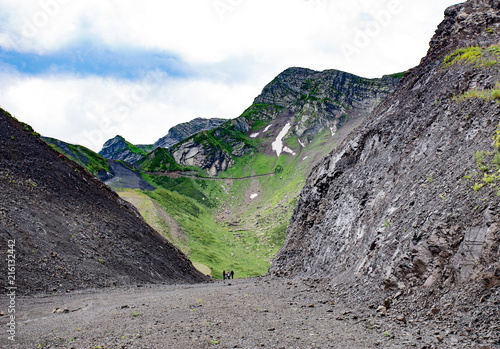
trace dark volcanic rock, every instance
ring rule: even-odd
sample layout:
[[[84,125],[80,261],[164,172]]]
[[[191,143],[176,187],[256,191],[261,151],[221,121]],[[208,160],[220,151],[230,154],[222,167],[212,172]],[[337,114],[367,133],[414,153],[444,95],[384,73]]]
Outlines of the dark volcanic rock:
[[[477,183],[484,184],[484,172],[491,176],[499,169],[492,157],[498,150],[492,143],[492,138],[500,129],[500,103],[493,98],[456,98],[474,90],[491,94],[500,77],[498,46],[500,30],[500,1],[469,1],[464,4],[453,6],[446,11],[446,17],[436,32],[427,56],[419,66],[407,73],[396,92],[383,102],[360,128],[347,139],[339,149],[328,156],[313,170],[302,193],[289,228],[286,243],[273,262],[270,272],[281,275],[328,277],[338,283],[356,284],[362,282],[371,290],[420,288],[449,290],[454,285],[470,285],[491,285],[487,275],[496,275],[500,267],[500,199],[495,186],[487,185],[480,189],[471,189]],[[477,44],[481,46],[485,64],[463,60],[449,66],[444,65],[445,56],[457,49]],[[478,161],[477,154],[486,154],[484,161]]]
[[[178,143],[184,140],[197,133],[204,131],[208,131],[216,128],[222,125],[222,124],[228,120],[216,118],[209,119],[201,118],[197,118],[189,122],[180,124],[173,127],[169,130],[168,134],[164,137],[159,139],[154,145],[155,147],[169,148]]]
[[[16,274],[16,286],[20,295],[95,287],[143,283],[192,283],[202,281],[204,277],[195,270],[187,258],[142,220],[138,212],[82,167],[51,150],[45,143],[32,134],[28,126],[24,126],[0,109],[0,233],[1,245],[5,252],[8,240],[15,240]]]

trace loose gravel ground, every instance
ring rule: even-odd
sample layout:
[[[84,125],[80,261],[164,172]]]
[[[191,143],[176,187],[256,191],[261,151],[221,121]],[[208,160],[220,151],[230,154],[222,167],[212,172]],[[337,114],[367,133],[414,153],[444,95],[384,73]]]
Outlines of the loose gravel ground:
[[[327,292],[320,282],[265,278],[218,281],[209,284],[173,286],[147,286],[77,292],[65,295],[26,297],[18,300],[16,342],[8,342],[6,333],[0,333],[0,347],[5,348],[224,348],[459,348],[467,347],[490,348],[468,344],[458,338],[434,338],[438,325],[427,322],[425,328],[398,323],[374,310],[364,306],[356,307],[332,296],[332,292]],[[7,316],[2,316],[1,321],[5,324]]]

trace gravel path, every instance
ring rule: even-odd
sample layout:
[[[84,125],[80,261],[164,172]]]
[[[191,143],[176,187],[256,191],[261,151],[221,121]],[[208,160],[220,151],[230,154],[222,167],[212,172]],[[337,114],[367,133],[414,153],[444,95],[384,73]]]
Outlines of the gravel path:
[[[17,336],[15,345],[9,344],[4,333],[0,334],[0,347],[15,348],[225,348],[408,348],[437,348],[448,347],[443,343],[425,342],[425,338],[414,333],[404,325],[397,325],[401,330],[395,331],[392,323],[389,335],[384,324],[389,321],[367,307],[355,308],[342,303],[323,290],[321,285],[303,281],[281,279],[257,278],[215,282],[210,284],[183,286],[149,286],[81,292],[64,295],[19,299]],[[62,313],[52,313],[58,307]]]

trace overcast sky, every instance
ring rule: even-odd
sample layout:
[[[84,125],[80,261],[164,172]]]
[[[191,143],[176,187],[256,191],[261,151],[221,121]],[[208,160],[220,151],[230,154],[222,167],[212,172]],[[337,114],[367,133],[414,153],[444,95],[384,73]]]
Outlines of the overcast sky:
[[[317,70],[337,69],[370,78],[403,71],[417,65],[428,49],[428,44],[447,7],[460,1],[454,0],[188,0],[21,0],[0,0],[0,106],[44,135],[83,145],[99,152],[105,141],[119,134],[135,144],[151,144],[167,133],[170,127],[197,117],[236,118],[245,110],[268,82],[291,65]]]

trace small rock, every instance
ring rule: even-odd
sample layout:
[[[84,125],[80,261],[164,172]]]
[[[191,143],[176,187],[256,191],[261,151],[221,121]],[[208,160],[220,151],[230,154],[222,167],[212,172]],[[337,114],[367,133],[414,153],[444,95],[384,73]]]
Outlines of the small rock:
[[[316,307],[315,306],[314,304],[311,304],[307,307],[312,308]]]
[[[388,309],[384,306],[379,306],[376,311],[379,312],[385,313],[387,310]]]
[[[442,342],[443,340],[443,336],[439,335],[435,337],[438,342]]]
[[[0,316],[4,316],[5,315],[1,310],[0,312]]]
[[[440,311],[440,309],[438,308],[432,308],[430,311],[431,314],[433,315],[437,315]]]
[[[275,328],[269,328],[268,331],[275,331]]]
[[[390,297],[384,300],[384,306],[387,308],[385,309],[389,309],[391,306],[392,302],[392,298]]]
[[[396,317],[396,319],[398,322],[402,322],[406,324],[407,321],[405,316],[404,315],[400,315]]]
[[[129,308],[129,306],[127,305],[122,305],[121,307],[122,309]]]

